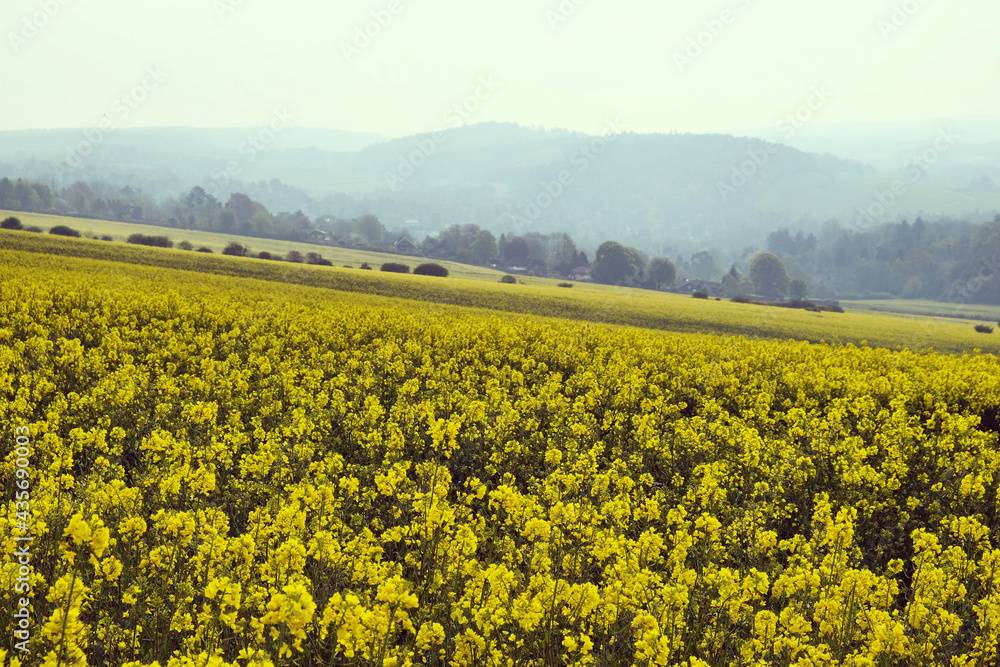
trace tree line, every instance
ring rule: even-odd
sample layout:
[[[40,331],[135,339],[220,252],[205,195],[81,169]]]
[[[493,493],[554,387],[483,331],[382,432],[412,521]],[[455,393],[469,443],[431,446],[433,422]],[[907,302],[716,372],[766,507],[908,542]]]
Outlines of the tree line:
[[[845,228],[835,221],[827,222],[817,234],[792,233],[787,229],[778,230],[767,237],[767,249],[782,257],[790,273],[801,276],[810,282],[810,290],[817,295],[843,299],[905,298],[957,302],[1000,304],[1000,215],[991,221],[979,224],[946,218],[931,223],[919,218],[913,223],[906,221],[876,225],[861,230]]]
[[[731,256],[729,270],[705,249],[688,258],[653,256],[611,240],[599,245],[591,260],[568,233],[503,233],[499,237],[475,224],[454,224],[425,239],[414,239],[405,225],[388,228],[374,214],[345,219],[330,215],[311,217],[302,211],[273,213],[245,193],[233,193],[223,202],[196,185],[183,195],[159,201],[129,186],[78,181],[61,190],[32,179],[0,179],[0,210],[51,212],[114,220],[149,221],[175,228],[401,253],[514,270],[538,276],[550,276],[653,289],[666,289],[683,278],[715,282],[725,296],[757,294],[794,297],[805,293],[820,298],[913,298],[1000,304],[1000,216],[985,225],[953,219],[877,224],[865,229],[851,229],[831,220],[812,233],[780,229],[767,235],[765,251],[782,265],[769,268],[771,278],[753,277],[753,265],[762,253],[751,247]]]

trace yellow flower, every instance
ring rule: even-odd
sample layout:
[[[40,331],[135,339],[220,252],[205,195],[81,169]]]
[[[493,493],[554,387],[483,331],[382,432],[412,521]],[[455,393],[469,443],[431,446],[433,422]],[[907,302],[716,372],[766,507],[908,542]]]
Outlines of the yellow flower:
[[[93,537],[91,528],[83,518],[81,514],[77,513],[72,516],[70,521],[64,532],[64,537],[71,537],[78,546],[90,541]]]

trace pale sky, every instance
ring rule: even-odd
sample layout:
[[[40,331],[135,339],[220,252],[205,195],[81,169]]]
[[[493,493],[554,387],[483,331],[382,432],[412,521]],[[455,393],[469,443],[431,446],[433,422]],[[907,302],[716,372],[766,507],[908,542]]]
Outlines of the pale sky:
[[[375,132],[394,137],[429,131],[463,122],[501,121],[598,133],[615,117],[633,132],[723,132],[773,126],[812,100],[811,123],[882,122],[1000,113],[1000,4],[993,0],[723,0],[699,3],[676,0],[518,0],[375,0],[338,2],[302,0],[3,0],[0,16],[0,130],[98,126],[103,119],[117,127],[180,125],[200,127],[265,126],[279,109],[294,116],[294,125]],[[380,14],[385,27],[370,23],[371,41],[355,43],[356,33]],[[815,89],[827,90],[828,99],[812,98]],[[704,45],[685,54],[691,39]],[[469,109],[459,114],[453,108],[465,100]]]

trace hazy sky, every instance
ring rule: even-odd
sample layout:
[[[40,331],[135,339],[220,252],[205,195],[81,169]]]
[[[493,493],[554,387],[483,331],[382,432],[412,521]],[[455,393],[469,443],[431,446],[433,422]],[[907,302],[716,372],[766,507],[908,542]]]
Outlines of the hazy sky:
[[[396,137],[467,122],[497,120],[598,133],[614,117],[634,131],[728,131],[771,126],[812,101],[811,122],[889,121],[1000,113],[1000,76],[1000,4],[993,0],[730,0],[683,2],[676,0],[507,0],[498,3],[461,0],[377,0],[360,2],[236,0],[4,0],[0,13],[0,129],[65,127],[186,125],[204,127],[266,125],[280,109],[294,116],[294,125],[369,131]],[[368,45],[356,33],[369,27]]]

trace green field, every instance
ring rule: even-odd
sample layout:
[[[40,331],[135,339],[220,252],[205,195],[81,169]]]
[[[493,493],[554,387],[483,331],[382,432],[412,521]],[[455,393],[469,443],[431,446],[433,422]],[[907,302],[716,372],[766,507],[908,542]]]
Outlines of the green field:
[[[366,262],[375,268],[386,262],[400,262],[413,267],[426,261],[432,261],[446,267],[454,277],[473,279],[498,280],[503,274],[493,269],[440,260],[429,260],[422,257],[351,249],[321,245],[191,230],[184,230],[146,224],[69,217],[0,210],[0,219],[15,215],[26,226],[37,226],[46,231],[57,225],[64,225],[75,229],[88,238],[106,236],[111,236],[114,242],[123,242],[132,234],[138,233],[159,236],[167,236],[176,244],[186,240],[196,247],[206,247],[219,254],[230,242],[236,242],[250,248],[252,252],[266,251],[281,257],[293,250],[302,253],[317,252],[338,266],[349,265],[355,269]]]
[[[946,303],[923,300],[889,299],[891,300],[870,300],[842,301],[840,305],[857,309],[884,312],[899,313],[932,317],[953,318],[968,320],[979,320],[991,322],[1000,322],[1000,306],[980,304]]]

